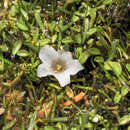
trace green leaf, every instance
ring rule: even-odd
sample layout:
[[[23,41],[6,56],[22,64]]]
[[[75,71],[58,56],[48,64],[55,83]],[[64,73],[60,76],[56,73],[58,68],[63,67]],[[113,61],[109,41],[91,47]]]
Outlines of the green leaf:
[[[29,30],[25,23],[21,18],[16,24],[18,27],[20,29],[24,31],[28,31]]]
[[[112,4],[112,0],[105,0],[103,3],[106,5]]]
[[[127,94],[129,91],[129,87],[127,86],[123,86],[121,89],[121,95],[123,96],[127,95]]]
[[[75,15],[73,15],[72,20],[72,22],[77,22],[79,19],[79,17]]]
[[[7,45],[6,44],[2,44],[1,46],[0,44],[0,51],[5,52],[7,52],[9,49]]]
[[[127,36],[127,37],[130,41],[130,31],[129,31],[126,36]]]
[[[37,116],[37,112],[34,112],[32,116],[31,114],[31,117],[29,125],[28,130],[33,130],[34,126],[35,128],[36,122],[35,121]]]
[[[105,50],[110,50],[110,46],[102,35],[100,37],[99,43],[100,42],[103,47],[107,49]]]
[[[86,62],[87,58],[86,52],[82,52],[79,57],[79,62],[82,64]]]
[[[65,37],[67,38],[63,38],[62,42],[65,43],[73,43],[74,42],[71,37]]]
[[[121,95],[119,91],[117,91],[114,97],[114,101],[115,103],[119,103],[121,99]]]
[[[58,130],[53,127],[51,126],[46,126],[45,125],[44,130]]]
[[[107,70],[112,70],[112,68],[109,64],[109,62],[105,62],[104,64],[104,68]]]
[[[116,75],[119,76],[120,75],[122,71],[122,67],[121,67],[120,63],[111,61],[106,61],[104,64],[104,68],[107,70],[113,70]]]
[[[94,41],[95,40],[91,38],[91,40],[90,38],[87,42],[88,45],[92,45]]]
[[[27,42],[30,42],[32,39],[33,38],[29,35],[30,34],[26,32],[22,32],[23,35]]]
[[[110,64],[115,74],[118,76],[121,74],[122,70],[120,63],[116,62],[110,62]]]
[[[81,34],[77,34],[76,36],[75,34],[75,41],[76,43],[81,44],[82,40],[81,38]]]
[[[2,21],[0,21],[0,33],[1,33],[3,29],[7,26],[6,23],[5,23]]]
[[[117,49],[116,46],[116,42],[112,42],[112,46],[110,50],[109,55],[107,60],[112,60],[114,57]]]
[[[10,130],[12,126],[13,127],[17,121],[16,119],[13,120],[9,122],[9,123],[4,126],[2,130]]]
[[[25,10],[21,8],[20,10],[25,19],[28,20],[28,14],[26,10],[25,12]]]
[[[4,71],[4,60],[3,55],[0,59],[0,71]]]
[[[68,121],[68,117],[56,117],[52,118],[49,118],[49,121],[52,122],[61,122],[59,121],[63,122],[67,122]]]
[[[130,72],[130,64],[126,64],[126,69],[127,67],[128,72]]]
[[[42,32],[45,33],[45,29],[44,25],[42,21],[39,13],[35,13],[34,15],[37,23],[39,26]]]
[[[82,39],[82,45],[84,43],[87,37],[88,30],[89,26],[89,19],[87,18],[85,18],[83,22],[84,22],[83,26]]]
[[[93,130],[93,124],[89,122],[88,122],[84,125],[86,129],[87,127],[88,129]]]
[[[22,43],[19,39],[18,42],[17,40],[13,46],[12,53],[14,56],[20,49],[22,45]]]
[[[38,41],[39,33],[39,29],[36,29],[33,34],[33,41],[36,43]]]
[[[94,61],[98,63],[103,63],[104,62],[104,58],[100,56],[98,56],[94,58]]]
[[[56,26],[56,22],[54,21],[50,24],[49,25],[49,29],[51,32],[52,34],[54,31]]]
[[[87,56],[86,51],[82,51],[84,50],[80,47],[76,48],[75,49],[75,54],[74,52],[75,57],[79,59],[79,61],[81,64],[85,63],[88,57],[88,54]]]
[[[95,32],[96,34],[97,29],[95,28],[90,29],[87,33],[88,36],[90,36],[94,34]]]
[[[100,55],[101,54],[99,49],[97,48],[90,48],[88,51],[89,54],[92,55]]]
[[[63,32],[67,30],[70,26],[68,25],[59,25],[60,31]]]
[[[76,58],[79,58],[82,53],[82,48],[80,47],[76,48],[75,49],[75,53],[74,54]]]
[[[20,56],[24,57],[29,56],[29,55],[28,51],[24,50],[21,50],[17,52],[17,55]]]
[[[56,124],[56,126],[58,129],[59,130],[68,130],[67,125],[63,124],[65,123],[59,122]]]
[[[52,41],[50,39],[46,38],[41,40],[40,39],[40,44],[38,43],[37,42],[36,46],[43,46],[50,43]]]
[[[54,43],[55,43],[55,42],[57,39],[57,34],[56,34],[52,36],[51,42]]]
[[[91,17],[90,23],[89,24],[89,28],[92,28],[95,21],[96,15],[96,13],[97,9],[95,8],[91,8],[90,10],[89,8],[89,13]]]
[[[10,12],[9,12],[12,17],[14,17],[19,11],[17,6],[16,5],[12,5],[14,6],[11,6]]]
[[[99,89],[98,92],[105,96],[107,99],[111,101],[111,99],[107,93],[103,90]]]
[[[119,119],[119,125],[124,125],[130,122],[130,115],[126,115],[122,117]]]

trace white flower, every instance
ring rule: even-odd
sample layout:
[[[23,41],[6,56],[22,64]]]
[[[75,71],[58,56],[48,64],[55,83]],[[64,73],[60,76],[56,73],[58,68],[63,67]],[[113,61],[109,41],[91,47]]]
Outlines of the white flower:
[[[63,87],[70,83],[70,75],[74,75],[79,71],[83,69],[82,65],[80,64],[78,60],[73,60],[72,58],[72,54],[69,52],[57,52],[54,48],[47,45],[46,45],[40,50],[39,55],[39,57],[43,63],[38,66],[37,72],[37,76],[40,77],[44,77],[48,75],[53,75],[59,82],[61,87]]]

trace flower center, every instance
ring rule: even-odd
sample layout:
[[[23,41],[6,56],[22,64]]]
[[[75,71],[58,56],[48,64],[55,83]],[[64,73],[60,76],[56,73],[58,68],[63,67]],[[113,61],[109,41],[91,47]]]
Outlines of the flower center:
[[[64,72],[65,68],[66,70],[66,65],[64,61],[60,59],[57,59],[53,61],[51,67],[54,73],[57,73]]]

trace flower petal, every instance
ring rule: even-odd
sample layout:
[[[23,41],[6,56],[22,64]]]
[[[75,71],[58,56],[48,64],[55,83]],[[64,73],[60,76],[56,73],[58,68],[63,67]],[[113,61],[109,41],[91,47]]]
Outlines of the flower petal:
[[[61,87],[63,87],[70,83],[70,75],[66,73],[61,73],[57,74],[53,74],[59,82]]]
[[[70,75],[74,75],[79,72],[79,71],[84,69],[84,68],[80,63],[78,60],[73,60],[67,63],[67,70],[66,70]]]
[[[43,61],[41,62],[46,62],[47,64],[51,64],[52,61],[58,57],[58,54],[54,48],[47,45],[46,45],[40,50],[39,54],[39,58]]]
[[[48,75],[51,75],[52,74],[51,71],[48,66],[44,63],[43,63],[39,65],[37,69],[37,76],[40,77],[44,77]]]
[[[71,52],[59,52],[59,56],[61,60],[62,58],[66,63],[73,60],[72,57],[72,56]]]

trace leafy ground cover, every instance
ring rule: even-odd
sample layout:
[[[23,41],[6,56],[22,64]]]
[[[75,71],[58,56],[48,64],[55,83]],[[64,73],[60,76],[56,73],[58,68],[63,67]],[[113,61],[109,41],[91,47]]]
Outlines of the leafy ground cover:
[[[88,0],[62,0],[58,1],[54,0],[30,0],[26,1],[22,0],[4,0],[0,2],[0,129],[5,130],[75,130],[124,130],[130,130],[130,47],[130,20],[129,16],[130,12],[130,4],[129,0]],[[80,63],[84,66],[84,69],[77,74],[71,77],[71,83],[65,87],[61,87],[57,80],[53,76],[49,76],[41,78],[37,77],[37,68],[41,61],[38,56],[41,48],[46,45],[52,46],[57,50],[70,51],[75,59],[78,59]]]

